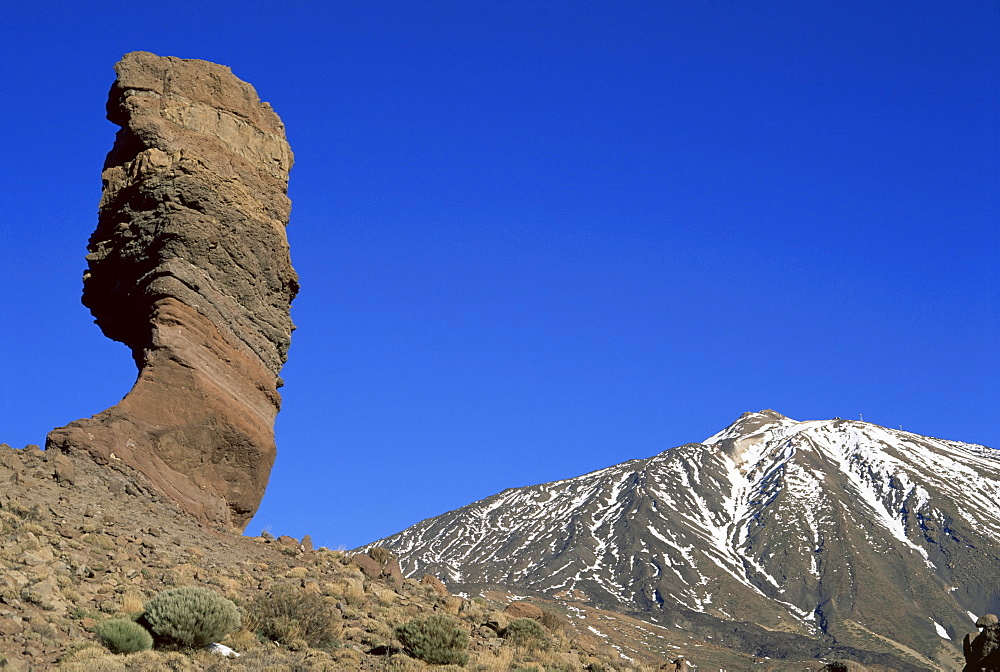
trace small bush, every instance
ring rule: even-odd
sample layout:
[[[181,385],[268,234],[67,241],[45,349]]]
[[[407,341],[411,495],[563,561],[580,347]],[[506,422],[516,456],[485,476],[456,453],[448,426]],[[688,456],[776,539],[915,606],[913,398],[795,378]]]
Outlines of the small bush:
[[[383,547],[376,547],[371,549],[367,553],[367,555],[384,567],[395,558],[391,551]]]
[[[168,644],[197,648],[202,648],[213,642],[217,642],[240,626],[241,616],[236,606],[229,600],[208,589],[195,587],[181,587],[165,591],[147,603],[143,617],[152,632]]]
[[[469,645],[469,635],[457,621],[442,615],[431,615],[425,619],[415,618],[402,625],[396,627],[395,634],[408,654],[427,663],[438,665],[452,664],[463,665],[468,661],[468,656],[464,651]]]
[[[8,502],[4,508],[25,521],[32,522],[41,522],[44,518],[39,505],[35,504],[28,508],[23,507],[14,502]]]
[[[556,634],[565,632],[569,623],[565,616],[551,610],[543,608],[540,623],[551,633]]]
[[[97,624],[94,629],[104,646],[112,652],[120,654],[132,653],[151,649],[153,644],[152,636],[144,627],[129,619],[123,618],[116,618]]]
[[[313,648],[330,648],[338,645],[337,639],[340,632],[340,616],[336,613],[327,599],[314,592],[285,586],[277,588],[269,594],[262,595],[253,603],[249,610],[250,615],[259,622],[257,632],[268,639],[292,647],[300,646],[303,642]]]
[[[545,629],[536,621],[530,618],[514,618],[508,625],[504,631],[504,638],[519,646],[534,649],[542,649],[547,648],[549,644]]]

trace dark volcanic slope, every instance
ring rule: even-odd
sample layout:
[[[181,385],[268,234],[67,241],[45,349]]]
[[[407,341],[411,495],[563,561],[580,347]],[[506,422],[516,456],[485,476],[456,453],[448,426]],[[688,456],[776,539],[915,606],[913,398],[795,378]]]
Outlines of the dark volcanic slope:
[[[772,411],[748,414],[710,439],[564,481],[510,490],[427,521],[375,543],[397,551],[410,574],[434,573],[462,586],[502,585],[591,603],[676,624],[732,645],[774,656],[792,653],[833,654],[906,667],[949,668],[960,654],[955,644],[973,627],[974,616],[1000,609],[1000,463],[993,449],[915,435],[860,422],[842,420],[797,422]],[[764,626],[734,626],[734,621]]]

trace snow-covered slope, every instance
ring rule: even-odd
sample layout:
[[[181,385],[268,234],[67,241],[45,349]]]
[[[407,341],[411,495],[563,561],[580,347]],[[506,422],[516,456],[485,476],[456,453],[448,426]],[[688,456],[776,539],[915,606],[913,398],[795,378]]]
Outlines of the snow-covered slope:
[[[932,662],[943,642],[953,642],[974,626],[970,615],[1000,610],[1000,462],[994,449],[916,435],[861,422],[841,420],[797,422],[772,411],[749,413],[709,439],[563,481],[510,490],[422,523],[375,543],[397,552],[408,575],[434,574],[458,586],[499,585],[592,603],[662,621],[682,619],[705,632],[734,620],[868,650],[903,651]]]

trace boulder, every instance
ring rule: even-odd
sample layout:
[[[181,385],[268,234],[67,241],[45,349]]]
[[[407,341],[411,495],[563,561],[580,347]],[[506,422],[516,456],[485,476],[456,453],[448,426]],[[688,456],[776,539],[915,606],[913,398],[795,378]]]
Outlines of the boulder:
[[[14,635],[19,634],[23,631],[24,625],[19,618],[8,617],[6,618],[0,618],[0,636],[6,637],[10,637]]]
[[[524,601],[515,601],[508,605],[504,612],[509,619],[522,618],[528,618],[536,620],[540,620],[544,614],[539,607]]]
[[[865,672],[868,668],[862,664],[849,660],[836,660],[824,665],[821,669],[822,672]]]
[[[966,662],[963,672],[978,672],[982,670],[987,670],[991,671],[1000,670],[1000,620],[995,614],[986,614],[977,619],[976,624],[982,630],[977,635],[971,634],[966,635],[963,641],[963,650]]]
[[[975,625],[979,628],[984,628],[996,626],[1000,623],[1000,618],[993,614],[986,614],[977,618]]]
[[[382,568],[382,578],[394,586],[398,586],[402,584],[404,580],[404,577],[397,559],[393,558],[388,561]]]
[[[379,579],[382,575],[382,566],[375,560],[366,554],[362,553],[353,555],[351,559],[358,567],[367,578],[374,579]]]
[[[434,576],[426,574],[419,581],[420,584],[428,586],[436,593],[440,596],[445,597],[449,595],[447,588],[441,580]]]
[[[259,506],[275,456],[273,425],[279,406],[280,369],[285,361],[293,328],[288,307],[299,289],[285,234],[290,208],[286,185],[293,158],[280,120],[268,104],[260,101],[253,87],[234,76],[227,66],[133,51],[116,64],[117,78],[109,94],[108,119],[122,127],[105,162],[98,224],[89,242],[82,300],[105,335],[128,346],[139,370],[136,384],[120,403],[89,419],[79,420],[48,434],[47,449],[91,456],[97,462],[136,469],[157,489],[202,521],[226,528],[244,528]]]
[[[373,558],[368,553],[354,554],[351,559],[368,578],[373,579],[381,579],[386,581],[393,585],[400,585],[403,581],[403,576],[399,564],[394,558],[390,559],[384,564]]]
[[[75,466],[70,458],[63,454],[57,454],[54,459],[54,475],[57,481],[66,483],[70,485],[74,484],[77,478],[77,474]]]

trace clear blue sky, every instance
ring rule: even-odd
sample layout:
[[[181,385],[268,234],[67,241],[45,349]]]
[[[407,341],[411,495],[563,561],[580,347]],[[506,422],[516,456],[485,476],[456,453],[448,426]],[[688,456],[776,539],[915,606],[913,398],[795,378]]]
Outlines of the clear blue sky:
[[[998,223],[1000,22],[997,1],[697,1],[233,2],[4,2],[1,12],[3,155],[0,442],[42,443],[48,430],[116,404],[135,378],[127,348],[104,338],[79,300],[86,242],[95,225],[102,163],[117,130],[103,115],[115,61],[132,50],[222,62],[252,84],[284,119],[293,149],[291,246],[302,285],[277,432],[279,455],[262,509],[247,530],[311,536],[320,545],[353,547],[507,488],[564,478],[706,438],[746,411],[770,407],[797,419],[856,417],[931,435],[1000,447],[1000,227]]]

